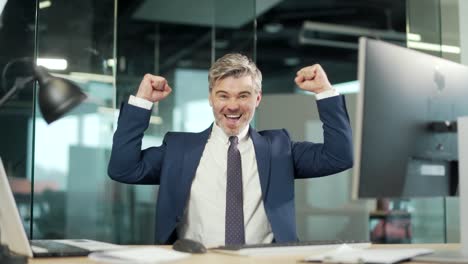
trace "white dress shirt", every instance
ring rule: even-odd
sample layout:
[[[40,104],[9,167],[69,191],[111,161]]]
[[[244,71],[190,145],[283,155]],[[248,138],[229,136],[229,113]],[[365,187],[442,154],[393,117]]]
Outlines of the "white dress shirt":
[[[229,145],[229,138],[219,126],[213,123],[213,128],[204,150],[193,181],[189,198],[185,209],[183,218],[177,228],[178,237],[191,239],[201,242],[208,247],[212,247],[225,244],[225,221],[226,199],[227,157],[227,152]],[[246,244],[259,243],[271,243],[274,237],[264,207],[254,147],[251,139],[248,133],[249,127],[247,127],[238,135],[239,141],[238,148],[241,154],[243,187],[245,239]],[[150,110],[153,103],[144,99],[130,95],[129,104]],[[316,95],[317,100],[339,95],[336,90],[332,89]]]
[[[230,143],[228,137],[221,128],[214,124],[212,131],[204,150],[191,187],[190,197],[181,223],[177,230],[179,237],[194,239],[209,247],[225,244],[225,221],[226,199],[227,159],[227,152]],[[244,203],[243,207],[245,232],[245,240],[246,244],[259,243],[270,243],[273,239],[273,235],[263,204],[260,182],[253,143],[248,134],[249,127],[247,127],[238,135],[239,141],[238,146],[241,156],[242,169],[243,197]]]

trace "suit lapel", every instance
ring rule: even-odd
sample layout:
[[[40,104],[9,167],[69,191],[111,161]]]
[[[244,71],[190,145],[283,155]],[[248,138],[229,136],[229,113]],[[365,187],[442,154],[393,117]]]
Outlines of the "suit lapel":
[[[259,175],[263,198],[265,201],[268,191],[268,185],[270,177],[270,158],[271,156],[270,143],[266,137],[262,137],[256,130],[251,127],[249,131],[250,135],[252,139],[255,151],[256,158]]]
[[[204,150],[206,144],[211,132],[212,126],[209,127],[209,128],[202,132],[198,134],[194,134],[189,138],[185,141],[183,161],[182,180],[180,183],[180,190],[183,191],[182,196],[180,196],[185,198],[182,202],[184,207],[190,192],[191,185],[193,180]]]

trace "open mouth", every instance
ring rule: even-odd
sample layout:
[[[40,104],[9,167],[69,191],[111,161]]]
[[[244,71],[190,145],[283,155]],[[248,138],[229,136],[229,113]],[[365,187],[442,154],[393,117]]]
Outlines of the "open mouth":
[[[226,119],[231,120],[239,120],[242,115],[241,114],[233,115],[229,115],[225,114],[224,117],[225,115]]]

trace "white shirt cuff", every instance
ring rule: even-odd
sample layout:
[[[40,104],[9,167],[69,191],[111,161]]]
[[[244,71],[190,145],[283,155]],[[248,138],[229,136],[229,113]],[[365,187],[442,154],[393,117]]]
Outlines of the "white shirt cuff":
[[[336,90],[332,88],[333,89],[326,90],[320,93],[316,94],[315,95],[317,100],[321,100],[327,98],[336,96],[340,95]]]
[[[133,95],[130,95],[129,99],[128,104],[142,108],[149,110],[151,110],[152,106],[153,106],[153,102],[150,101],[142,98],[137,97]]]

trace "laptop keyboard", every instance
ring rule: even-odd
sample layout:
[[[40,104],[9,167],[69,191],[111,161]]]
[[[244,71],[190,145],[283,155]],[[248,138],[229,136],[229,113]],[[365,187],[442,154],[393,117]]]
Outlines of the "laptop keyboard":
[[[52,240],[33,240],[29,242],[33,248],[38,247],[46,250],[33,250],[34,256],[37,257],[64,256],[87,256],[90,252],[89,250],[62,243]]]

